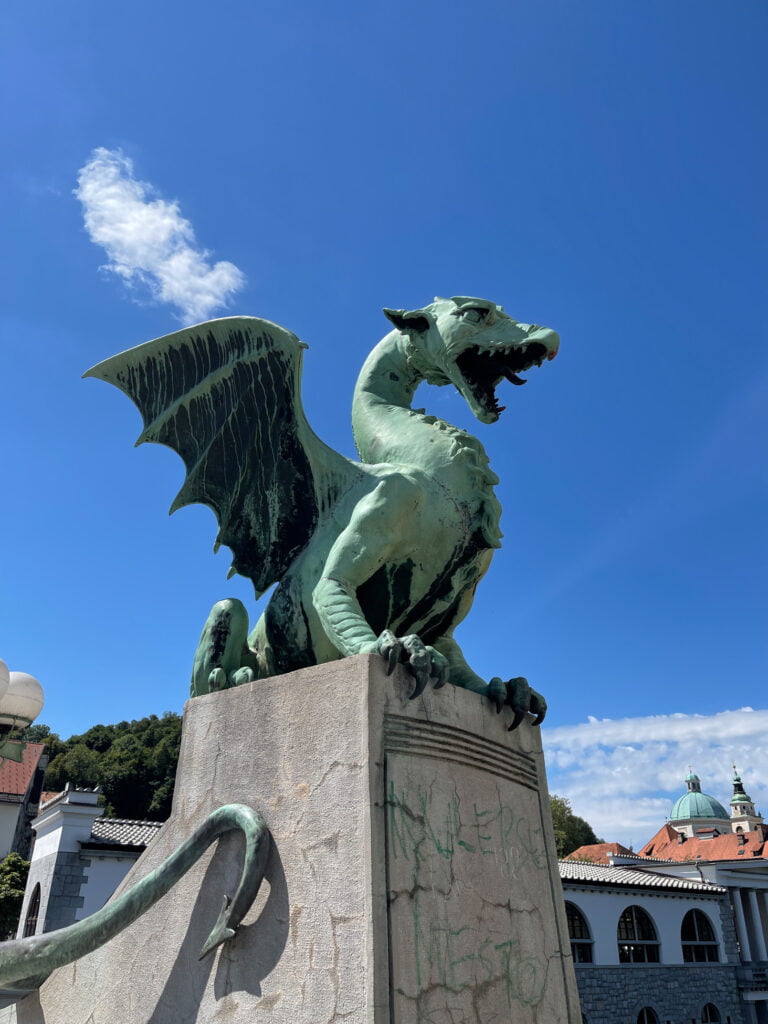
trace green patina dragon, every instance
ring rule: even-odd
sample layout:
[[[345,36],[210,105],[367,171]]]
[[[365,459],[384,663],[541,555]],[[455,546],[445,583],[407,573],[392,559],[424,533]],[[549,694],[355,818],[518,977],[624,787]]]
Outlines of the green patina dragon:
[[[494,423],[502,412],[494,391],[503,379],[523,385],[518,373],[555,356],[560,342],[554,330],[515,321],[493,302],[474,298],[436,299],[423,309],[383,311],[395,327],[373,350],[362,368],[353,399],[353,431],[361,462],[353,462],[328,448],[309,427],[299,398],[302,343],[295,335],[268,321],[247,317],[222,318],[180,331],[107,359],[86,373],[118,386],[137,404],[145,424],[139,440],[166,444],[183,458],[188,474],[171,510],[197,501],[213,508],[220,526],[216,542],[232,548],[232,571],[252,579],[257,595],[278,583],[263,615],[249,636],[247,613],[241,601],[229,599],[215,605],[204,629],[193,667],[192,696],[360,653],[381,653],[391,669],[402,661],[416,677],[413,697],[421,693],[431,677],[437,687],[448,681],[487,696],[499,711],[506,704],[514,710],[513,729],[529,711],[538,725],[547,705],[523,678],[482,680],[468,665],[452,633],[470,610],[476,588],[500,542],[500,507],[492,488],[498,480],[478,439],[410,405],[419,382],[457,387],[480,422]]]

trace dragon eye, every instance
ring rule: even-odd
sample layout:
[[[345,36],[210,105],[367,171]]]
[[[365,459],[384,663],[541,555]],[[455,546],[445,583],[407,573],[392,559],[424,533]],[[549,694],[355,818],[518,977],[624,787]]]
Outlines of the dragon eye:
[[[481,323],[487,318],[489,311],[487,308],[471,307],[461,312],[465,319],[473,323]]]

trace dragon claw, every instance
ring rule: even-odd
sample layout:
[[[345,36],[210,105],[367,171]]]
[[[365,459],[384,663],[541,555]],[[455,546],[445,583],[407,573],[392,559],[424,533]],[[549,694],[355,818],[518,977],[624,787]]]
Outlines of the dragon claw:
[[[434,685],[434,689],[441,689],[448,681],[448,668],[447,664],[440,663],[438,666],[437,676]]]
[[[507,696],[507,687],[505,682],[499,677],[493,677],[488,684],[487,698],[492,702],[496,709],[498,715],[501,711]]]
[[[227,686],[227,677],[222,667],[218,666],[210,672],[208,680],[209,688],[211,692],[225,689]]]
[[[513,721],[509,728],[509,732],[515,729],[521,724],[527,713],[533,715],[534,719],[531,724],[536,726],[540,725],[545,716],[547,708],[546,702],[542,695],[532,689],[525,677],[515,677],[507,682],[507,696],[506,703],[514,709]]]
[[[250,666],[244,666],[230,674],[230,685],[237,686],[252,682],[256,679],[256,674]]]
[[[533,715],[532,726],[539,726],[546,715],[547,705],[543,696],[531,688],[525,677],[516,677],[505,682],[499,677],[493,677],[488,684],[486,695],[499,713],[505,705],[511,707],[513,711],[513,719],[507,731],[516,730],[528,714]]]
[[[513,731],[518,728],[522,721],[525,715],[525,711],[521,709],[516,709],[514,713],[512,724],[508,727],[508,731]]]
[[[421,695],[426,687],[429,680],[429,674],[422,670],[416,670],[414,673],[416,682],[413,690],[409,696],[410,701]]]
[[[531,724],[533,726],[540,726],[546,715],[546,703],[541,697],[540,702],[540,710],[533,712],[533,703],[532,706],[531,713],[535,713],[535,717]]]
[[[387,675],[391,674],[397,664],[402,663],[410,670],[415,679],[415,685],[408,699],[414,699],[422,694],[431,678],[435,679],[434,688],[441,688],[448,681],[448,662],[436,649],[424,644],[418,635],[414,634],[399,638],[390,630],[384,630],[378,639],[377,644],[378,653],[387,659]]]

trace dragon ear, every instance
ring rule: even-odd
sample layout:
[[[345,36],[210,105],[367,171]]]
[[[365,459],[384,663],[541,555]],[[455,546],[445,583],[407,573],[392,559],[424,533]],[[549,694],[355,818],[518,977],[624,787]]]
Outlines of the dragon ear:
[[[394,324],[397,329],[407,334],[427,332],[432,326],[434,322],[429,312],[423,308],[411,311],[383,308],[384,315]]]

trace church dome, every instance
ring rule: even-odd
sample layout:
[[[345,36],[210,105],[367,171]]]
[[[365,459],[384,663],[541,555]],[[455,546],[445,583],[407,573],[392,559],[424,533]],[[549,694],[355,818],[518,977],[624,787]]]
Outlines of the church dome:
[[[713,819],[730,821],[729,814],[720,802],[710,795],[701,792],[700,780],[690,767],[685,780],[687,788],[687,792],[677,800],[674,805],[669,819],[671,823],[687,821],[694,819]]]
[[[720,802],[713,797],[701,792],[694,791],[686,793],[677,800],[672,809],[670,816],[670,822],[683,821],[696,818],[729,820],[729,814]]]

